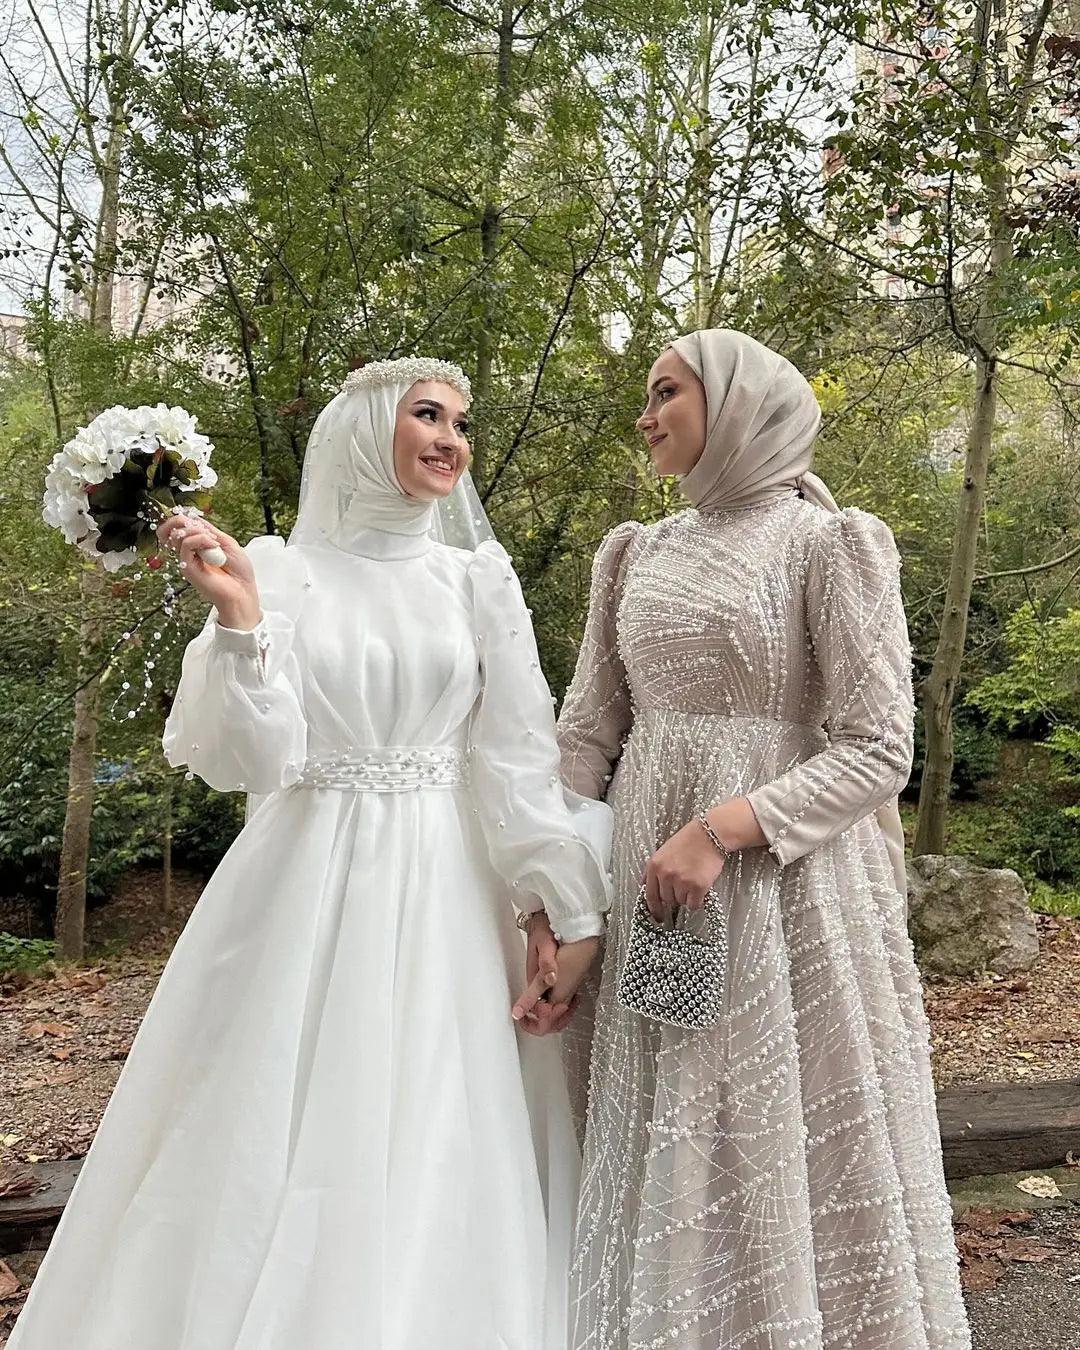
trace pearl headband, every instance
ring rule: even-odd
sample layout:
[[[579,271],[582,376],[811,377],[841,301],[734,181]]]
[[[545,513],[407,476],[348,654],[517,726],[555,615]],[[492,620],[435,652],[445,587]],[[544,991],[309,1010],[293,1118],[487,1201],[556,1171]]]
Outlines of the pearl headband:
[[[343,382],[341,393],[348,393],[360,389],[403,384],[409,386],[422,381],[436,381],[448,384],[460,393],[467,408],[472,398],[469,380],[461,368],[453,363],[427,357],[409,357],[370,362],[350,373]]]

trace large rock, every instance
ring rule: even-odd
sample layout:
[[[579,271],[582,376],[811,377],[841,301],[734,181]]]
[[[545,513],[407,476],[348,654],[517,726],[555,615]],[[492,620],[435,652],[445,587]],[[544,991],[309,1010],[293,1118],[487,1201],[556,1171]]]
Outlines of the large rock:
[[[1039,954],[1036,924],[1022,879],[1012,870],[981,868],[962,856],[924,855],[908,862],[909,927],[921,972],[931,976],[967,976],[989,971],[1002,974],[1031,968]]]

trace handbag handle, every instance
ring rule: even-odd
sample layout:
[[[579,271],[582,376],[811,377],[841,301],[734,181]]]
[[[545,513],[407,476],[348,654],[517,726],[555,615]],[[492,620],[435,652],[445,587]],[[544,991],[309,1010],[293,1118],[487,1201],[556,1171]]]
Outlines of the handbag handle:
[[[707,936],[704,940],[699,938],[703,945],[716,946],[724,942],[726,938],[726,922],[720,899],[715,890],[711,888],[707,892],[702,909],[707,921]],[[646,886],[642,884],[639,893],[635,918],[637,922],[645,922],[651,931],[664,930],[666,925],[656,921],[648,907]],[[680,914],[672,915],[671,932],[676,928]],[[677,910],[682,911],[686,907],[678,906]]]

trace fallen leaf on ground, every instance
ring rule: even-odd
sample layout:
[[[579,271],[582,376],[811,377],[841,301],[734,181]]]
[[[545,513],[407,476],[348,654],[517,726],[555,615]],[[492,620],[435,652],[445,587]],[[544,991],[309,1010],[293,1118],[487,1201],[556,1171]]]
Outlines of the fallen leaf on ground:
[[[47,1051],[48,1057],[60,1061],[64,1061],[70,1058],[72,1051],[67,1048],[57,1048]]]
[[[1030,1222],[1034,1216],[1031,1211],[997,1211],[985,1208],[975,1207],[966,1211],[955,1220],[957,1250],[960,1258],[962,1287],[969,1291],[981,1291],[994,1288],[1006,1273],[1009,1263],[1043,1263],[1063,1250],[1056,1246],[1017,1234],[1014,1227]]]
[[[60,972],[56,977],[56,982],[63,987],[93,993],[104,987],[108,981],[99,971],[86,971],[77,973]]]
[[[72,1034],[73,1028],[68,1024],[57,1022],[34,1022],[26,1030],[26,1035],[32,1039],[42,1038],[46,1035],[56,1037],[66,1037]]]
[[[8,1164],[0,1166],[0,1197],[7,1198],[30,1196],[41,1189],[42,1183],[34,1174],[22,1168]]]
[[[7,1298],[17,1292],[20,1287],[20,1280],[5,1262],[0,1259],[0,1298]]]
[[[1017,1183],[1017,1188],[1026,1193],[1041,1198],[1050,1199],[1060,1197],[1061,1193],[1057,1184],[1052,1178],[1043,1176],[1039,1177],[1034,1176],[1025,1178]]]
[[[6,1147],[11,1147],[22,1138],[22,1134],[9,1133],[4,1135],[0,1136],[0,1144]]]
[[[1019,1038],[1023,1044],[1070,1044],[1075,1038],[1074,1033],[1066,1029],[1049,1028],[1039,1026],[1020,1033]]]
[[[969,1292],[979,1292],[995,1288],[1004,1275],[1006,1269],[1003,1263],[995,1257],[991,1257],[962,1265],[960,1275],[962,1288]]]
[[[973,1207],[968,1209],[956,1220],[957,1229],[969,1229],[977,1233],[992,1237],[1009,1233],[1012,1227],[1029,1222],[1033,1216],[1030,1210],[1012,1211],[999,1211],[981,1207]]]
[[[1031,1238],[1013,1237],[1003,1240],[1002,1254],[1006,1260],[1021,1263],[1042,1263],[1058,1253],[1059,1248],[1048,1246]]]

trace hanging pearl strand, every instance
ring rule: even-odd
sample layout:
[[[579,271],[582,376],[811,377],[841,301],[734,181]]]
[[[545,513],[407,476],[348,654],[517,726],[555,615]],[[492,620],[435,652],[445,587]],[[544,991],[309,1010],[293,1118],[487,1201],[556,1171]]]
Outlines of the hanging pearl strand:
[[[179,645],[180,627],[176,621],[182,595],[188,588],[185,584],[175,585],[170,577],[165,577],[162,602],[139,617],[136,623],[125,629],[111,647],[106,669],[120,664],[120,656],[142,629],[149,632],[142,663],[141,680],[124,679],[110,706],[110,715],[117,720],[134,720],[147,708],[154,683],[154,673]],[[143,578],[140,571],[132,579],[137,582]],[[155,627],[149,628],[150,622],[155,620]]]

